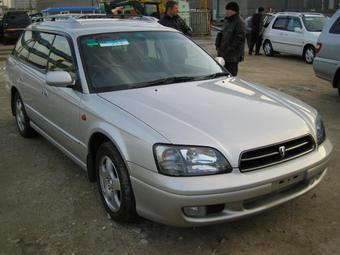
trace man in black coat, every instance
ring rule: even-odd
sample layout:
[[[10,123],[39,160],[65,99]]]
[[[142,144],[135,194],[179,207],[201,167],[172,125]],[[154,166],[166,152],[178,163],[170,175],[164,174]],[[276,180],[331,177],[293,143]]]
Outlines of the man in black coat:
[[[262,42],[263,23],[264,17],[263,18],[264,9],[263,7],[259,7],[257,11],[252,17],[252,23],[251,40],[251,44],[249,50],[249,55],[252,55],[255,44],[256,45],[255,52],[256,55],[260,55],[260,49]]]
[[[228,71],[234,76],[236,76],[238,72],[238,66],[239,62],[243,61],[244,56],[245,40],[246,35],[245,24],[243,20],[239,15],[239,5],[235,2],[231,2],[226,5],[226,16],[222,32],[221,39],[217,46],[218,56],[223,57],[225,61],[225,66]]]
[[[183,19],[178,15],[179,10],[178,5],[179,4],[175,1],[169,0],[166,4],[166,11],[164,15],[158,22],[164,26],[170,27],[180,31],[186,35],[191,36],[191,30],[187,25]]]

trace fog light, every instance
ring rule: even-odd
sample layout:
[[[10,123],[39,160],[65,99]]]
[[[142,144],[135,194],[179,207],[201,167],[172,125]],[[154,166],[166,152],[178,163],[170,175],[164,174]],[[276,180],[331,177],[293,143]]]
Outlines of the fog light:
[[[207,211],[206,212],[206,207],[204,206],[193,206],[191,207],[184,207],[183,210],[185,215],[191,217],[202,217],[206,215]]]

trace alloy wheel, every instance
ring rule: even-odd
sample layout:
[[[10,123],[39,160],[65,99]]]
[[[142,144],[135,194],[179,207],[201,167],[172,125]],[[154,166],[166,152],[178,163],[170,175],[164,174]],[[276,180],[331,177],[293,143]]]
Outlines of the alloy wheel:
[[[23,109],[23,106],[21,101],[19,97],[16,101],[16,120],[18,127],[21,132],[24,132],[25,126],[25,117]]]
[[[102,192],[102,194],[106,203],[110,210],[114,211],[112,212],[116,212],[120,209],[121,203],[121,186],[118,174],[115,166],[112,160],[108,156],[104,156],[100,161],[99,168],[99,177],[100,185]]]

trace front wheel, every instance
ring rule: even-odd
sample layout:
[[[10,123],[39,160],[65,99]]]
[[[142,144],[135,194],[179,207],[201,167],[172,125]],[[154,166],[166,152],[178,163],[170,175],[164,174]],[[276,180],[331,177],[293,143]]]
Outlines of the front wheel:
[[[315,54],[315,48],[312,46],[308,46],[305,48],[304,55],[304,59],[307,64],[312,64],[314,60]]]
[[[113,219],[119,222],[130,222],[134,221],[136,217],[135,200],[128,172],[124,162],[118,150],[113,145],[111,142],[106,142],[99,147],[96,157],[96,170],[98,187],[105,209],[111,217]]]
[[[263,46],[263,49],[266,56],[272,56],[274,55],[274,51],[271,43],[269,40],[266,40]]]

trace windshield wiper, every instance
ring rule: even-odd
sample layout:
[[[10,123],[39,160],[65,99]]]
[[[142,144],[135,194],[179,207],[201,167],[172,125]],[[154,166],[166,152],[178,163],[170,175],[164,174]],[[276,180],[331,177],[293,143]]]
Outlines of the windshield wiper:
[[[174,84],[172,83],[183,82],[192,81],[196,79],[198,77],[183,76],[179,76],[177,77],[171,77],[155,80],[152,81],[139,83],[131,87],[134,88],[140,88],[152,86],[159,85]]]
[[[189,76],[181,76],[171,77],[155,80],[152,81],[139,83],[132,86],[130,87],[133,88],[141,88],[159,85],[164,85],[171,84],[179,82],[198,81],[201,80],[214,79],[218,77],[224,76],[228,76],[229,74],[225,72],[220,72],[209,75],[203,76],[193,76],[195,77]]]
[[[195,80],[200,80],[213,79],[224,76],[229,76],[229,73],[225,72],[220,72],[216,73],[209,75],[198,77],[197,76]]]

